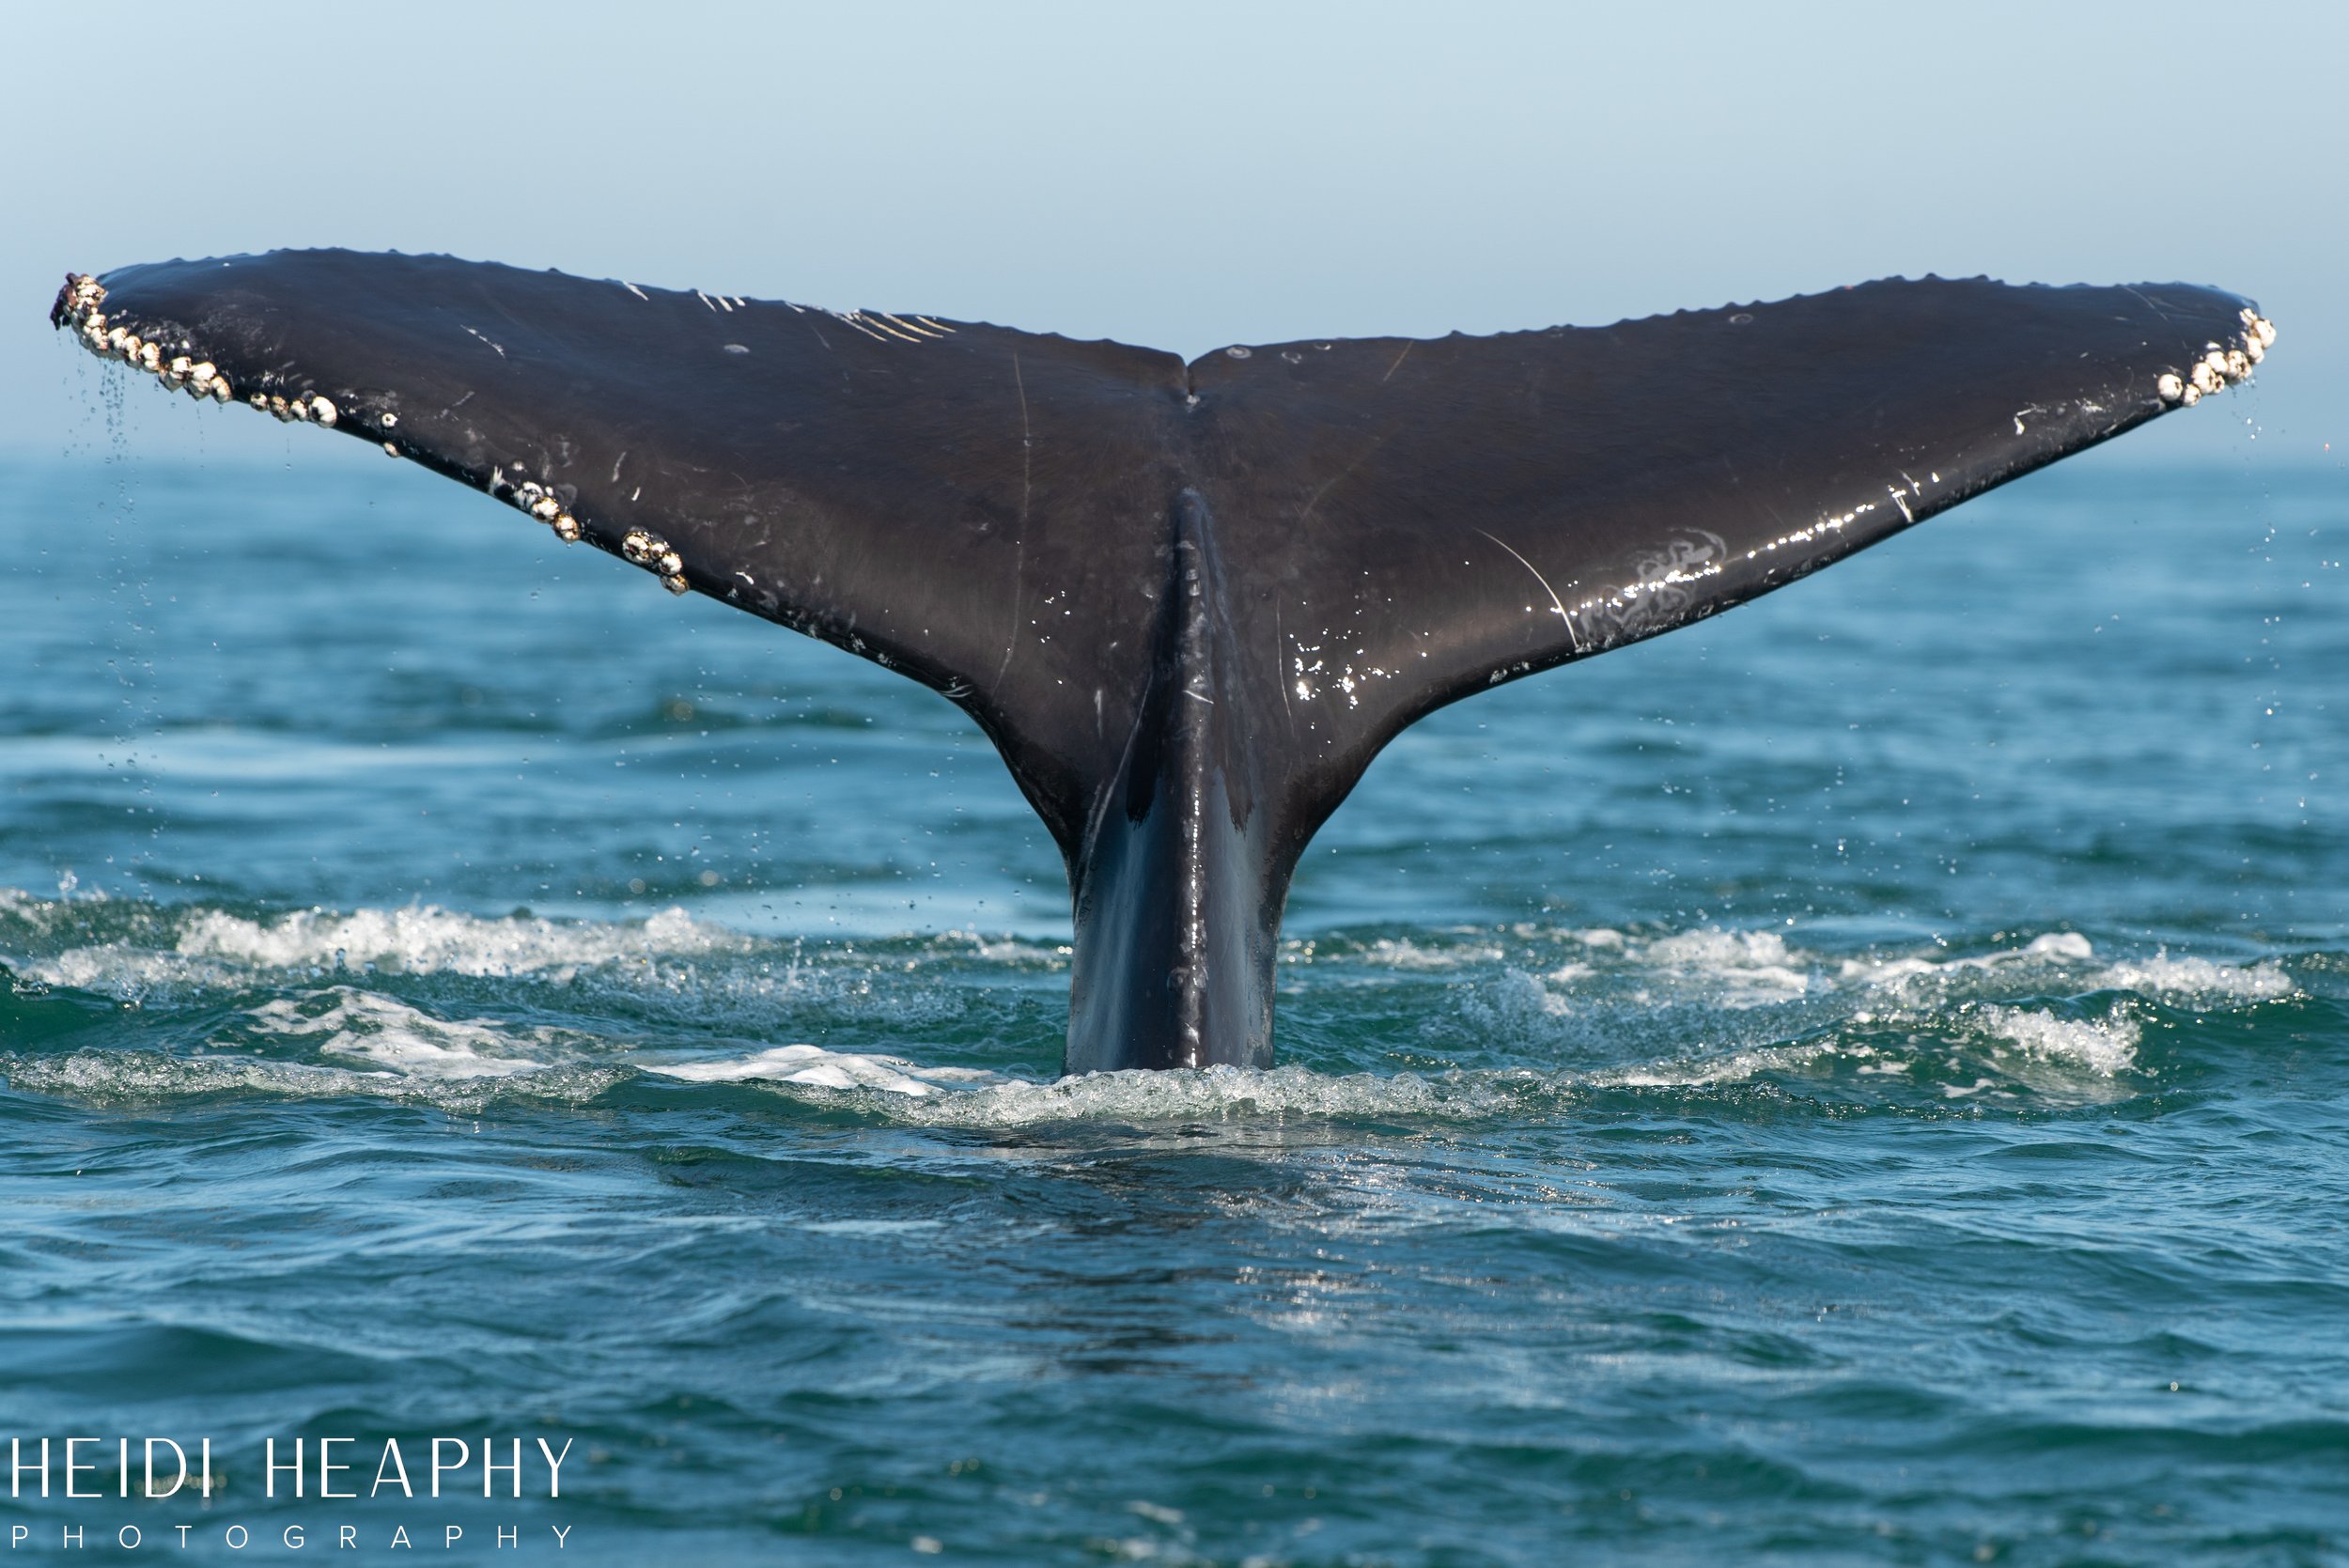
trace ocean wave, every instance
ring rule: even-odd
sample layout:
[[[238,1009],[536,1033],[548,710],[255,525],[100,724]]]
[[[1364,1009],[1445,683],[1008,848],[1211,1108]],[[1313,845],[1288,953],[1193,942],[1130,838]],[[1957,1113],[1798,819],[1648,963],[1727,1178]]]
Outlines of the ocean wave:
[[[1091,1074],[1047,1082],[1005,1080],[972,1087],[953,1095],[917,1100],[891,1110],[895,1118],[922,1125],[979,1128],[1014,1128],[1062,1122],[1166,1123],[1279,1122],[1289,1118],[1347,1121],[1455,1122],[1522,1116],[1530,1110],[1554,1110],[1579,1088],[1568,1075],[1460,1069],[1433,1074],[1324,1074],[1295,1063],[1262,1070],[1228,1067]]]
[[[2085,962],[2093,956],[2093,946],[2087,938],[2076,932],[2057,932],[2039,935],[2021,946],[1968,956],[1934,958],[1912,955],[1883,958],[1868,955],[1843,959],[1838,966],[1840,976],[1846,982],[1879,987],[1894,987],[1918,977],[1948,978],[1972,971],[1985,971],[2020,965]]]
[[[167,985],[225,986],[281,972],[350,971],[567,982],[593,972],[657,970],[665,962],[704,960],[703,976],[741,989],[748,958],[801,957],[801,942],[749,936],[673,907],[635,920],[561,919],[524,913],[485,917],[431,906],[251,914],[213,907],[139,904],[87,894],[52,899],[0,887],[0,957],[40,983],[119,995]],[[1392,972],[1532,972],[1554,989],[1589,982],[1634,981],[1649,988],[1634,1000],[1747,1010],[1855,990],[1925,993],[1992,989],[2030,974],[2075,992],[2121,989],[2190,1007],[2282,999],[2297,993],[2290,974],[2272,958],[2242,966],[2165,953],[2101,960],[2088,937],[2070,931],[2047,933],[1982,954],[1830,954],[1799,946],[1782,930],[1710,927],[1632,933],[1607,928],[1552,929],[1519,924],[1356,937],[1341,933],[1285,939],[1283,963]],[[1063,971],[1069,958],[1066,944],[954,930],[822,948],[806,955],[809,964],[885,953],[899,970],[929,960]]]
[[[456,1111],[477,1111],[495,1098],[578,1105],[593,1100],[632,1075],[625,1068],[578,1066],[550,1069],[514,1078],[425,1076],[390,1069],[361,1070],[265,1057],[210,1053],[183,1054],[149,1049],[80,1050],[54,1057],[0,1051],[0,1072],[14,1089],[99,1104],[165,1105],[191,1099],[254,1096],[304,1099],[385,1099],[423,1103]]]
[[[2064,1018],[2044,1009],[1986,1005],[1979,1010],[1978,1017],[1990,1033],[2045,1060],[2080,1066],[2108,1078],[2134,1065],[2142,1031],[2139,1023],[2117,1010],[2105,1018]]]
[[[2115,962],[2094,975],[2095,988],[2128,991],[2191,1008],[2279,1000],[2298,994],[2298,988],[2279,963],[2269,960],[2247,966],[2230,966],[2197,957],[2174,958],[2163,954],[2147,959]]]
[[[1360,960],[1375,966],[1400,970],[1449,970],[1496,960],[1502,956],[1502,948],[1487,940],[1444,942],[1427,938],[1379,938],[1373,939],[1360,955]]]
[[[634,922],[562,921],[522,914],[483,918],[428,906],[340,912],[313,908],[257,918],[206,906],[162,907],[82,898],[45,900],[0,889],[0,954],[21,973],[44,983],[125,999],[162,990],[224,988],[287,972],[349,971],[535,979],[561,985],[587,971],[748,952],[752,939],[673,908]]]
[[[748,1057],[647,1064],[646,1071],[692,1082],[770,1082],[841,1090],[868,1089],[918,1097],[935,1094],[945,1089],[1003,1084],[1014,1080],[980,1069],[926,1066],[896,1056],[832,1051],[812,1045],[801,1044],[770,1048]]]
[[[1678,981],[1703,981],[1711,988],[1710,1001],[1734,1010],[1757,1007],[1802,997],[1812,991],[1819,961],[1814,955],[1791,948],[1776,931],[1728,931],[1706,928],[1626,943],[1621,950],[1629,961]]]
[[[106,1053],[8,1058],[17,1087],[72,1094],[406,1094],[443,1099],[519,1094],[574,1100],[632,1079],[852,1104],[887,1118],[992,1127],[1099,1118],[1143,1121],[1307,1116],[1431,1119],[1548,1114],[1592,1093],[1702,1092],[1762,1081],[1849,1098],[2010,1094],[2096,1098],[2127,1092],[2154,1020],[2283,1002],[2302,994],[2279,960],[2230,964],[2196,955],[2101,954],[2088,937],[2069,930],[2016,937],[1982,951],[1837,953],[1805,946],[1787,929],[1488,926],[1292,938],[1283,956],[1341,982],[1387,988],[1403,1000],[1395,1028],[1447,1031],[1432,1052],[1398,1036],[1397,1071],[1295,1060],[1269,1072],[1123,1074],[1047,1084],[995,1070],[969,1024],[974,996],[1029,995],[1039,977],[1066,970],[1065,944],[961,931],[832,944],[746,935],[676,908],[623,922],[467,914],[437,908],[261,912],[0,891],[0,959],[22,984],[74,990],[165,1014],[226,990],[239,1005],[230,1024],[200,1023],[175,1049]],[[496,986],[432,985],[433,977],[563,986],[594,981],[583,998],[552,996]],[[861,1043],[773,1040],[848,1022]]]
[[[1809,1074],[1841,1057],[1862,1063],[1881,1054],[1866,1045],[1845,1048],[1830,1041],[1765,1047],[1713,1056],[1694,1055],[1592,1073],[1592,1084],[1610,1089],[1701,1089],[1745,1083],[1765,1076],[1779,1074]]]
[[[598,966],[747,950],[750,939],[726,929],[696,921],[680,908],[666,908],[638,923],[562,922],[533,916],[481,918],[427,906],[387,910],[364,909],[346,914],[313,908],[263,921],[207,908],[194,913],[179,931],[173,953],[190,961],[257,970],[344,967],[412,973],[445,972],[478,977],[534,976],[560,981]]]
[[[1234,1123],[1303,1119],[1412,1121],[1484,1120],[1569,1098],[1579,1087],[1570,1076],[1515,1071],[1454,1070],[1436,1074],[1329,1074],[1293,1063],[1264,1069],[1229,1068],[1107,1071],[1040,1082],[979,1070],[928,1067],[899,1057],[832,1051],[798,1045],[743,1058],[647,1066],[648,1073],[703,1083],[754,1084],[816,1103],[854,1105],[907,1125],[1003,1130],[1058,1123]]]
[[[500,1077],[545,1070],[554,1063],[517,1051],[535,1044],[544,1052],[553,1032],[543,1030],[518,1031],[492,1021],[437,1018],[398,1000],[349,986],[337,986],[307,998],[277,998],[248,1011],[252,1029],[259,1034],[311,1041],[321,1055],[356,1059],[406,1077],[455,1079]]]

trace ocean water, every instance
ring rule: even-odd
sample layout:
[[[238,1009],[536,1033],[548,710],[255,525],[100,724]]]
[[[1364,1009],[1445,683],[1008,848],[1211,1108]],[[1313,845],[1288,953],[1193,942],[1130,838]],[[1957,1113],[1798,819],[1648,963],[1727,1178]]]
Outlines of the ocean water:
[[[1399,740],[1318,841],[1295,887],[1281,970],[1278,1068],[1056,1081],[1069,960],[1058,859],[973,727],[911,684],[558,542],[487,500],[303,429],[188,464],[147,460],[97,419],[88,446],[0,474],[0,1436],[101,1435],[103,1499],[0,1498],[12,1560],[1297,1564],[2349,1562],[2349,474],[2243,455],[2204,471],[2149,471],[2105,453],[2009,489],[1728,617],[1451,708]],[[533,1464],[524,1498],[366,1496],[379,1449],[508,1436],[571,1443],[554,1498]],[[114,1497],[116,1435],[212,1440],[222,1487],[207,1503]],[[264,1443],[351,1437],[357,1500],[268,1495]]]

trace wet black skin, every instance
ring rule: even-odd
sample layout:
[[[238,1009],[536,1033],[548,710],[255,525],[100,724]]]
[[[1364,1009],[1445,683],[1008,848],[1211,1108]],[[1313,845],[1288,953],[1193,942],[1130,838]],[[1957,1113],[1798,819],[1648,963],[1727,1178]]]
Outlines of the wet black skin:
[[[1928,279],[1622,323],[1474,338],[1317,340],[1217,350],[1190,365],[1157,351],[913,317],[851,316],[432,257],[319,251],[131,267],[103,276],[107,320],[219,368],[236,396],[328,397],[335,427],[511,502],[525,480],[548,488],[596,547],[617,553],[637,529],[677,551],[689,587],[878,660],[958,703],[988,734],[1066,858],[1077,933],[1066,1070],[1270,1063],[1273,965],[1285,891],[1304,846],[1388,739],[1433,709],[1501,682],[1675,628],[1793,581],[1960,501],[2164,412],[2157,379],[2245,340],[2244,300],[2201,287],[2048,287]],[[2048,570],[2094,570],[2096,540],[2049,540]]]

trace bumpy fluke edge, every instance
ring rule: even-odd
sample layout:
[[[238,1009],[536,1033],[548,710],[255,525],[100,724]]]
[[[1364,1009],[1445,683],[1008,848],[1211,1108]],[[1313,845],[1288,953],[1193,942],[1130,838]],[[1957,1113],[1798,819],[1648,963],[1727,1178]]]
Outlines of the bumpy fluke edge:
[[[2241,312],[2242,331],[2233,344],[2211,339],[2204,356],[2183,370],[2168,370],[2159,376],[2155,386],[2164,402],[2190,406],[2224,386],[2246,381],[2278,338],[2273,323],[2248,307]]]
[[[239,396],[229,380],[188,339],[170,345],[144,339],[122,324],[110,323],[102,309],[108,291],[93,274],[69,272],[49,316],[53,327],[71,329],[85,347],[101,359],[117,361],[157,377],[163,385],[224,404]],[[270,390],[257,385],[243,398],[249,405],[284,422],[336,427],[346,412],[326,396],[301,390]],[[566,543],[577,542],[584,533],[580,521],[552,494],[534,482],[505,489],[502,499],[548,526]],[[623,549],[625,559],[658,571],[664,586],[677,595],[688,590],[681,558],[664,543],[655,539],[651,550]],[[397,414],[388,409],[371,414],[383,452],[395,458],[404,456],[397,437]],[[629,536],[632,547],[639,535]]]
[[[169,344],[146,340],[122,324],[110,323],[103,310],[107,290],[94,275],[69,272],[50,314],[53,327],[71,328],[82,344],[100,358],[121,362],[194,397],[226,403],[238,395],[229,379],[187,338]],[[2247,307],[2240,312],[2241,329],[2231,340],[2209,339],[2203,357],[2158,374],[2155,388],[2164,404],[2190,407],[2226,386],[2247,381],[2278,338],[2274,323]],[[246,392],[244,401],[282,421],[337,427],[346,412],[327,397],[301,389],[255,387]],[[619,552],[628,561],[655,573],[673,595],[689,591],[681,556],[665,539],[640,529],[628,534]],[[503,488],[502,499],[548,526],[566,543],[578,541],[584,532],[581,521],[551,492],[533,481]],[[397,415],[388,409],[373,411],[372,422],[386,455],[404,456],[397,436]],[[1242,357],[1250,350],[1235,348],[1226,352]]]
[[[50,315],[53,326],[70,326],[86,348],[101,358],[118,361],[155,376],[168,386],[184,390],[192,396],[227,402],[234,390],[209,360],[195,360],[191,345],[165,360],[165,345],[146,340],[121,324],[110,324],[102,310],[107,292],[94,276],[70,272]],[[332,404],[320,399],[325,409],[321,422],[331,426],[336,417]],[[298,418],[312,416],[306,405]]]

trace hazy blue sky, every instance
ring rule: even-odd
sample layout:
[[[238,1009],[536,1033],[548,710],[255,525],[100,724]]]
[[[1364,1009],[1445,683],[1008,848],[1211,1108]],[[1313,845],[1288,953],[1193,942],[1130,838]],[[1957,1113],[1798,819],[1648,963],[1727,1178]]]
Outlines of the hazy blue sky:
[[[0,226],[0,449],[56,453],[90,420],[89,368],[41,319],[64,271],[307,243],[441,251],[659,284],[931,312],[1198,351],[1232,340],[1590,322],[1926,271],[2053,281],[2193,280],[2255,295],[2282,330],[2259,388],[2172,419],[2123,444],[2142,459],[2232,451],[2311,459],[2349,441],[2349,315],[2340,288],[2349,127],[2339,95],[2349,35],[2341,6],[614,6],[571,4],[223,8],[153,5],[14,10],[0,71],[8,222]],[[137,387],[131,400],[135,442],[276,454],[286,439],[273,424]]]

